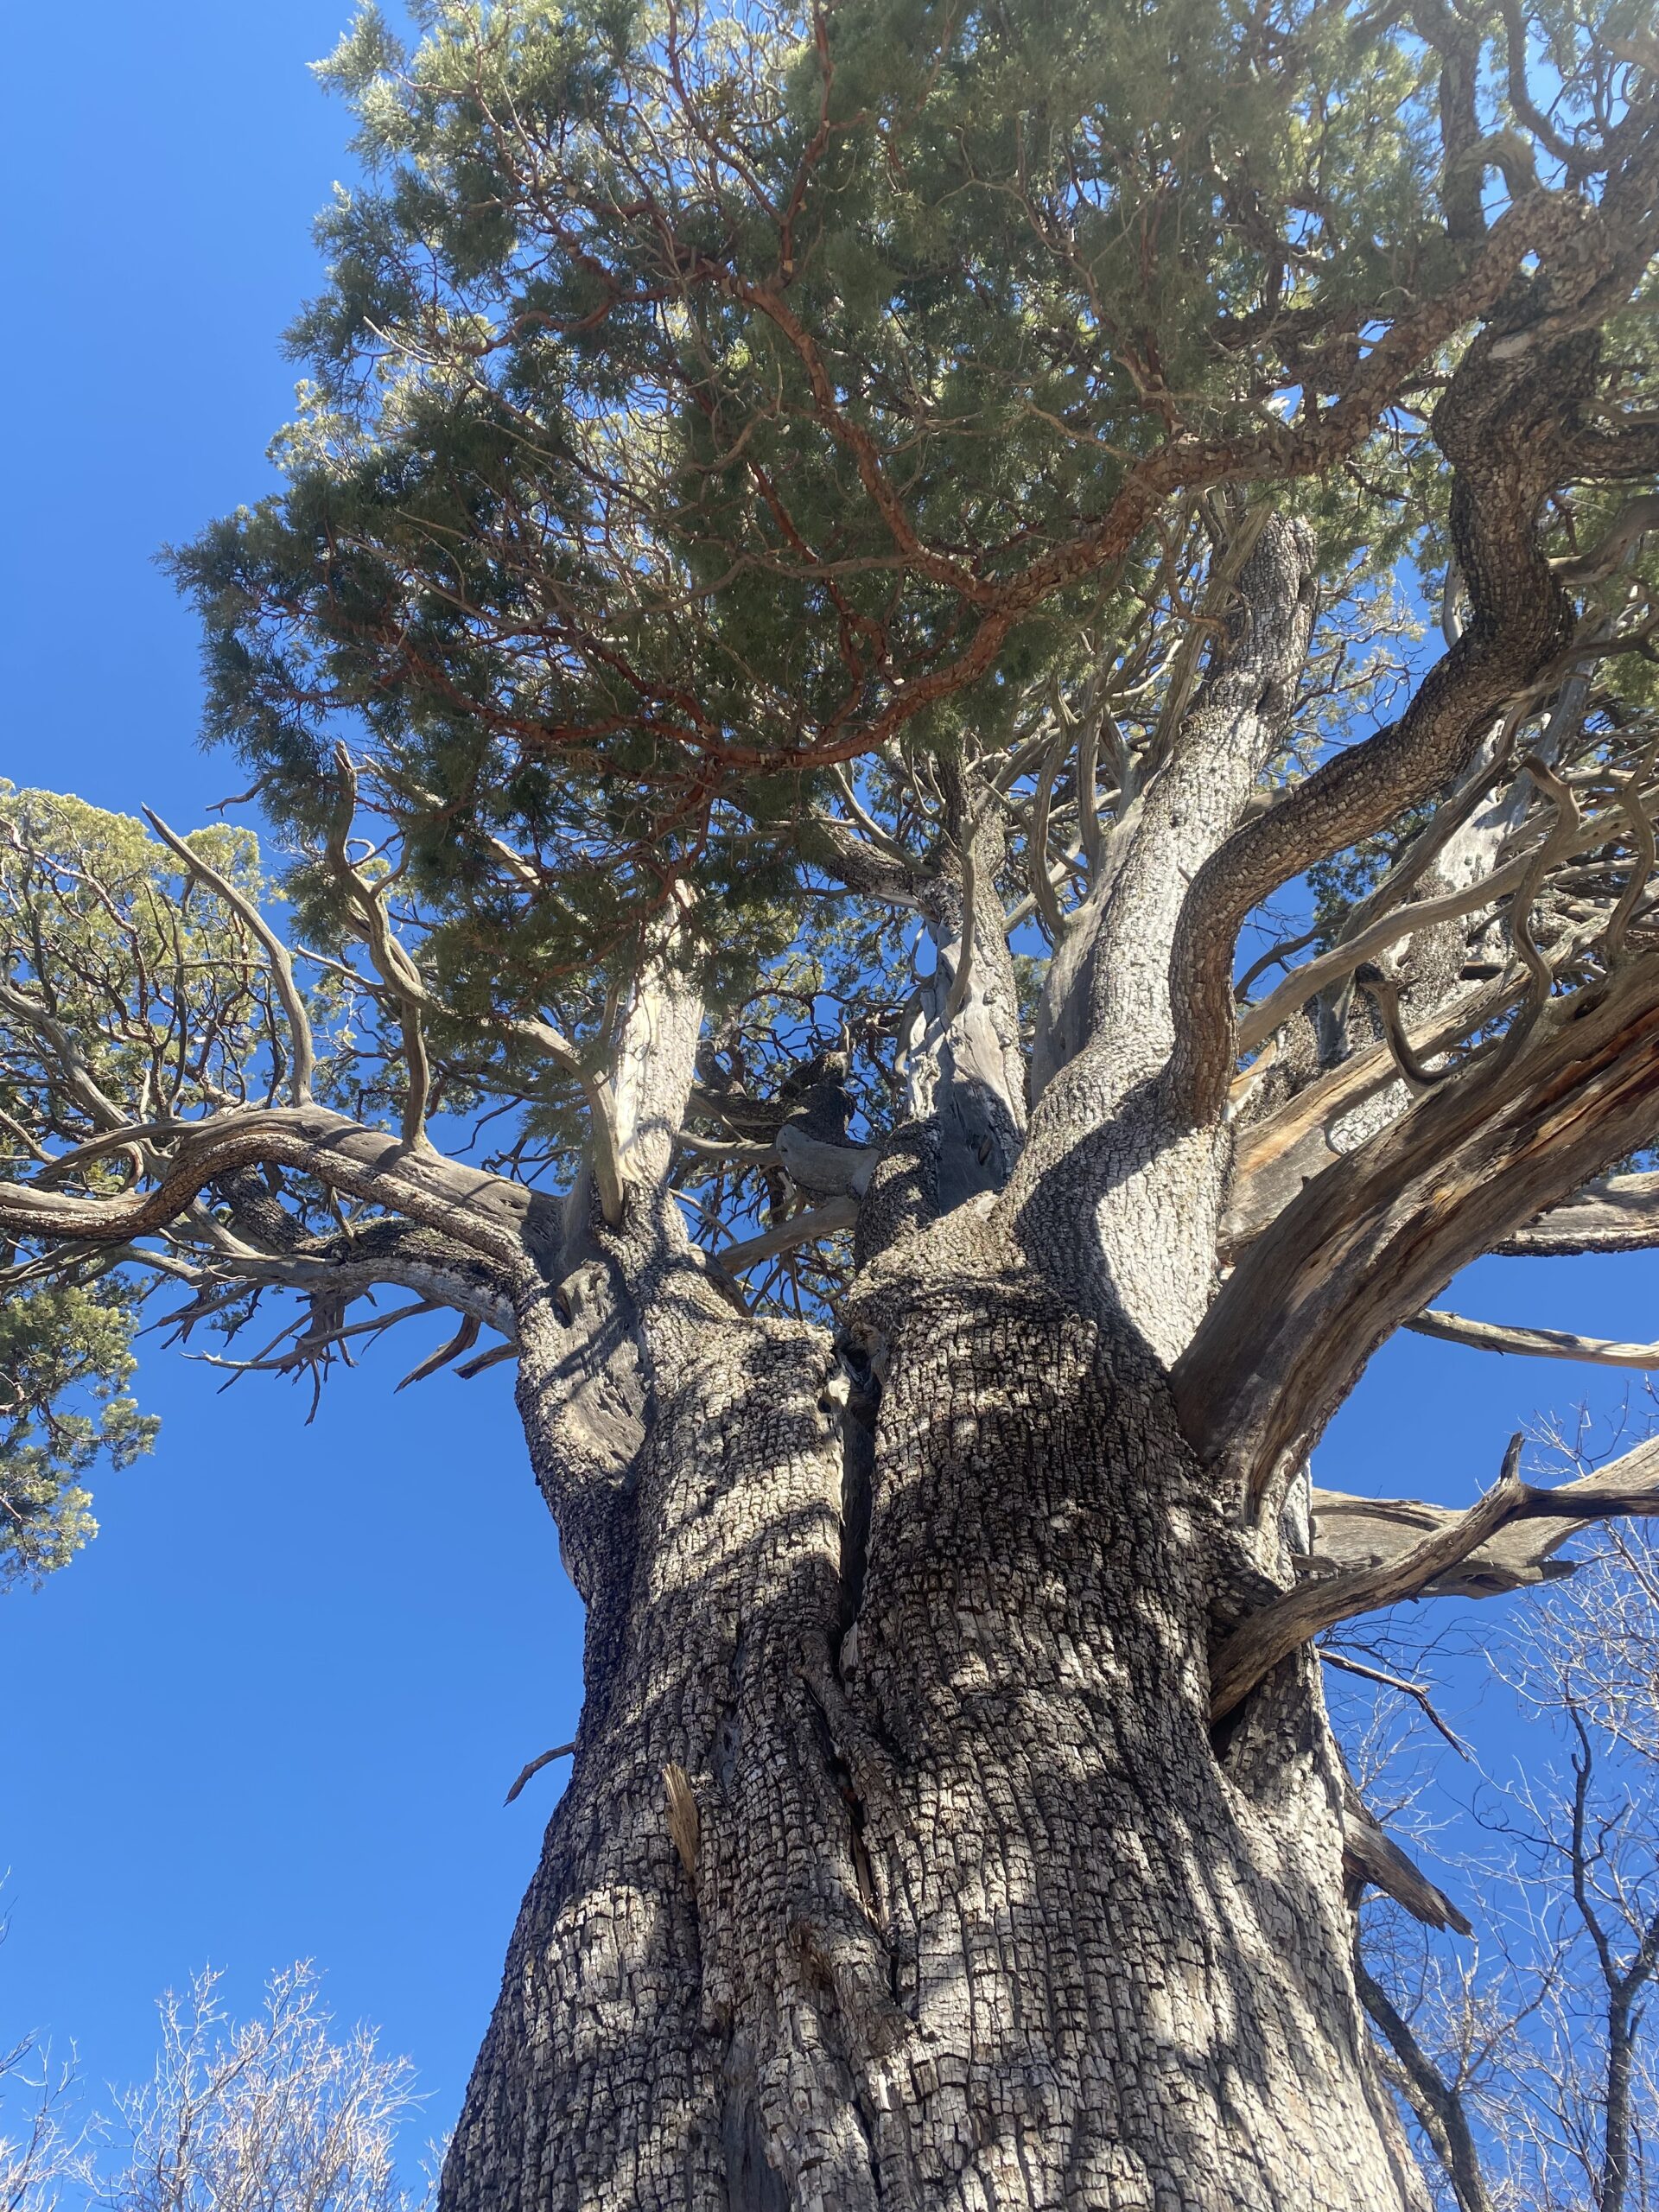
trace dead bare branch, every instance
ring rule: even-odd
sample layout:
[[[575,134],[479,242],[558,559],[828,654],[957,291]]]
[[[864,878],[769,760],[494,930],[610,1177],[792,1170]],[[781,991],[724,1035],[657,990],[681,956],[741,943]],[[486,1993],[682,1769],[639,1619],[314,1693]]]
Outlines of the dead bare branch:
[[[1372,1885],[1391,1897],[1423,1924],[1434,1929],[1451,1928],[1464,1936],[1473,1933],[1471,1923],[1453,1901],[1422,1872],[1413,1859],[1376,1821],[1350,1779],[1344,1789],[1343,1850],[1344,1872],[1351,1883]]]
[[[575,1754],[577,1746],[574,1741],[552,1747],[525,1764],[506,1794],[503,1805],[510,1805],[518,1798],[530,1780],[552,1761]]]
[[[1425,1685],[1364,1663],[1343,1652],[1322,1646],[1319,1653],[1323,1664],[1395,1692],[1413,1700],[1446,1744],[1465,1762],[1472,1757],[1468,1746],[1439,1713]]]
[[[840,1230],[855,1226],[861,1205],[857,1196],[832,1197],[819,1206],[797,1213],[753,1237],[718,1249],[713,1255],[716,1264],[728,1274],[737,1274],[760,1262]]]
[[[1537,1519],[1568,1519],[1580,1525],[1592,1519],[1659,1514],[1659,1449],[1646,1445],[1618,1465],[1631,1470],[1622,1480],[1614,1468],[1591,1480],[1542,1490],[1521,1481],[1517,1471],[1522,1440],[1519,1432],[1511,1439],[1498,1481],[1478,1503],[1403,1553],[1373,1565],[1306,1581],[1251,1616],[1225,1638],[1213,1656],[1211,1669],[1211,1720],[1224,1719],[1282,1661],[1308,1640],[1342,1621],[1424,1594],[1435,1581],[1513,1523]]]
[[[1659,1368],[1659,1344],[1634,1344],[1587,1338],[1563,1331],[1489,1323],[1472,1319],[1442,1310],[1430,1308],[1403,1324],[1414,1332],[1495,1353],[1568,1360],[1609,1366],[1643,1369]]]

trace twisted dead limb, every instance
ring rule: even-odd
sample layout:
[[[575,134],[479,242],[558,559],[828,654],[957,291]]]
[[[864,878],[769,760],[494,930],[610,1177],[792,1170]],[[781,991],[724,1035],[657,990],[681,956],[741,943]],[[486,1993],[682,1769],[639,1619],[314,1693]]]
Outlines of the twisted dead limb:
[[[1578,1523],[1616,1516],[1659,1516],[1659,1441],[1643,1446],[1617,1465],[1631,1470],[1623,1479],[1611,1479],[1608,1473],[1548,1490],[1523,1483],[1517,1471],[1522,1439],[1519,1432],[1510,1440],[1498,1481],[1478,1503],[1406,1551],[1374,1564],[1305,1582],[1252,1615],[1222,1642],[1211,1662],[1211,1724],[1230,1713],[1284,1659],[1313,1637],[1341,1622],[1423,1594],[1430,1586],[1509,1526],[1530,1520],[1570,1520]]]

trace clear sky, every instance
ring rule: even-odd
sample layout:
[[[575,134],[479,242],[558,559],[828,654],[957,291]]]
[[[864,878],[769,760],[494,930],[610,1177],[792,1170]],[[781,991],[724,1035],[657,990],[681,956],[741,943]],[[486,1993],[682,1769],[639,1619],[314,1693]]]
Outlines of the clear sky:
[[[27,2026],[77,2041],[92,2083],[148,2071],[156,1993],[209,1960],[227,1967],[242,2005],[273,1966],[315,1956],[341,2016],[374,2019],[419,2068],[435,2131],[451,2122],[491,2004],[512,1920],[559,1783],[549,1770],[506,1811],[504,1789],[526,1758],[571,1734],[580,1694],[580,1615],[530,1478],[505,1371],[390,1394],[425,1344],[404,1338],[333,1385],[310,1427],[302,1392],[257,1377],[219,1395],[219,1377],[147,1340],[141,1395],[164,1421],[156,1457],[98,1486],[100,1539],[46,1590],[0,1602],[0,1869],[10,1866],[10,1937],[0,1956],[0,2044]],[[239,784],[235,763],[197,750],[196,638],[151,556],[270,482],[263,452],[292,394],[277,334],[316,280],[308,219],[347,168],[345,118],[305,73],[344,25],[348,0],[85,0],[70,18],[30,8],[10,20],[4,172],[12,337],[0,359],[8,429],[0,554],[0,773],[128,810],[146,800],[185,827]],[[1618,1403],[1624,1380],[1548,1363],[1498,1359],[1407,1336],[1380,1357],[1321,1448],[1316,1473],[1329,1485],[1467,1502],[1495,1476],[1509,1431],[1541,1409]],[[1659,1257],[1481,1263],[1449,1297],[1459,1311],[1626,1338],[1659,1336]]]

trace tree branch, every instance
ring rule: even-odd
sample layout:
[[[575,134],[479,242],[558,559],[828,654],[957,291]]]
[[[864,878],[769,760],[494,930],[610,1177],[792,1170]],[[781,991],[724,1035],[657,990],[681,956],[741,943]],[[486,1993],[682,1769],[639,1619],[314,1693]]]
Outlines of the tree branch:
[[[1659,1077],[1659,958],[1632,960],[1544,1004],[1516,1056],[1478,1053],[1357,1149],[1325,1163],[1243,1250],[1171,1374],[1178,1410],[1194,1447],[1255,1496],[1288,1478],[1361,1366],[1387,1335],[1426,1306],[1458,1270],[1652,1135],[1654,1087]]]
[[[1367,2013],[1384,2037],[1399,2063],[1404,2093],[1440,2158],[1452,2183],[1459,2212],[1493,2212],[1460,2094],[1442,2078],[1422,2050],[1407,2021],[1397,2011],[1355,1949],[1354,1968],[1357,1990]]]
[[[1033,898],[1051,944],[1058,948],[1065,933],[1067,920],[1059,906],[1049,866],[1049,823],[1053,784],[1069,739],[1069,732],[1062,729],[1045,753],[1038,777],[1032,807],[1028,838],[1027,861]]]
[[[1225,1257],[1235,1259],[1253,1239],[1263,1232],[1313,1177],[1340,1157],[1329,1141],[1334,1125],[1395,1079],[1398,1056],[1386,1041],[1352,1054],[1335,1069],[1318,1077],[1239,1134],[1221,1243]],[[1463,992],[1437,1010],[1440,1019],[1406,1035],[1413,1057],[1419,1059],[1444,1052],[1503,1012],[1519,985],[1501,983],[1497,990]]]
[[[303,1108],[233,1109],[196,1125],[173,1156],[160,1162],[151,1187],[106,1198],[76,1198],[35,1184],[0,1183],[0,1225],[16,1236],[111,1246],[157,1231],[179,1217],[207,1185],[238,1167],[265,1162],[299,1167],[329,1185],[424,1223],[463,1246],[512,1268],[523,1259],[516,1232],[530,1195],[500,1179],[462,1167],[433,1151],[415,1155],[397,1139],[313,1104]]]
[[[525,1764],[507,1793],[503,1805],[509,1805],[515,1801],[531,1779],[545,1766],[556,1759],[573,1755],[576,1748],[575,1742],[572,1742],[553,1747]]]
[[[1609,1366],[1640,1369],[1659,1368],[1659,1343],[1644,1344],[1586,1338],[1562,1331],[1494,1324],[1471,1319],[1443,1310],[1427,1309],[1403,1325],[1413,1332],[1495,1353],[1562,1359]]]
[[[400,1006],[410,1090],[404,1113],[404,1142],[425,1142],[423,1126],[429,1065],[420,1018],[423,1012],[443,1010],[429,993],[417,968],[391,933],[381,891],[350,860],[345,842],[356,792],[356,771],[343,744],[336,748],[343,794],[327,838],[330,865],[343,884],[379,976]],[[529,1045],[579,1082],[588,1108],[594,1177],[606,1222],[613,1228],[620,1224],[626,1201],[611,1084],[590,1072],[575,1047],[553,1026],[535,1017],[492,1014],[485,1024]]]
[[[315,1046],[308,1017],[295,980],[288,947],[265,921],[257,906],[194,849],[150,807],[141,810],[158,836],[181,861],[188,874],[199,879],[234,912],[265,951],[291,1034],[293,1052],[290,1077],[290,1102],[297,1107],[309,1102],[315,1068]]]
[[[1645,494],[1628,502],[1597,543],[1585,552],[1554,562],[1555,571],[1565,581],[1576,586],[1594,582],[1611,573],[1645,533],[1659,529],[1659,494]]]
[[[341,784],[325,843],[329,867],[345,887],[353,915],[362,930],[372,963],[398,1008],[407,1084],[402,1118],[404,1141],[413,1149],[426,1146],[425,1117],[430,1087],[430,1066],[422,1019],[423,1008],[431,1003],[418,967],[391,931],[385,885],[373,882],[351,861],[346,841],[356,809],[358,787],[356,770],[344,742],[335,745],[335,760]]]
[[[1417,935],[1490,906],[1510,893],[1520,893],[1547,847],[1553,844],[1549,864],[1605,846],[1610,833],[1607,814],[1601,813],[1565,832],[1559,822],[1539,847],[1515,857],[1488,876],[1454,892],[1391,909],[1324,954],[1291,971],[1266,998],[1242,1010],[1237,1028],[1237,1052],[1242,1055],[1255,1051],[1313,996],[1342,981],[1402,938]]]
[[[1659,1172],[1608,1178],[1586,1185],[1579,1194],[1544,1211],[1511,1233],[1493,1249],[1503,1255],[1560,1256],[1597,1251],[1630,1251],[1649,1249],[1659,1243]]]
[[[1421,1684],[1357,1661],[1346,1654],[1321,1646],[1319,1655],[1322,1663],[1338,1671],[1348,1673],[1379,1687],[1387,1688],[1414,1701],[1430,1724],[1459,1758],[1468,1762],[1471,1756],[1469,1748],[1439,1713],[1427,1688]]]
[[[1345,1784],[1343,1813],[1343,1853],[1344,1873],[1351,1881],[1370,1884],[1391,1897],[1423,1924],[1438,1929],[1450,1927],[1465,1936],[1472,1933],[1471,1923],[1452,1900],[1424,1874],[1415,1863],[1373,1819],[1350,1779]]]
[[[1569,1520],[1580,1525],[1596,1518],[1659,1516],[1659,1443],[1641,1447],[1618,1465],[1634,1463],[1637,1470],[1620,1481],[1612,1469],[1590,1479],[1545,1490],[1521,1481],[1517,1470],[1522,1440],[1518,1432],[1511,1440],[1498,1482],[1475,1506],[1456,1516],[1417,1544],[1388,1560],[1305,1582],[1252,1615],[1223,1640],[1211,1665],[1211,1721],[1224,1718],[1282,1662],[1306,1642],[1344,1620],[1425,1594],[1433,1584],[1510,1525],[1534,1520]]]
[[[816,1208],[796,1214],[754,1237],[719,1249],[711,1255],[715,1264],[728,1274],[736,1274],[765,1260],[774,1257],[836,1231],[855,1227],[861,1200],[851,1195],[832,1198]]]
[[[1241,829],[1198,872],[1185,906],[1172,960],[1173,987],[1188,1017],[1168,1070],[1171,1106],[1183,1119],[1204,1124],[1222,1110],[1236,1050],[1230,985],[1234,944],[1245,918],[1271,892],[1313,863],[1376,830],[1462,773],[1495,716],[1553,665],[1573,641],[1573,607],[1538,546],[1534,518],[1539,504],[1566,469],[1565,429],[1591,395],[1594,361],[1566,346],[1530,342],[1589,309],[1609,270],[1648,247],[1602,234],[1593,246],[1581,230],[1586,261],[1566,276],[1581,306],[1570,312],[1549,284],[1534,288],[1535,326],[1484,330],[1460,361],[1433,414],[1433,436],[1454,471],[1451,521],[1454,553],[1471,594],[1471,624],[1424,679],[1402,718],[1385,733],[1327,761],[1270,812]]]

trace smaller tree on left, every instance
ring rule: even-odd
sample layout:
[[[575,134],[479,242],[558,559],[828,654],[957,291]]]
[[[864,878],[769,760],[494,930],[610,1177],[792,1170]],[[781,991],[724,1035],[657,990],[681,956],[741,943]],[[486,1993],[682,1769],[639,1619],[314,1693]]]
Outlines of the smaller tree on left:
[[[73,1154],[76,1187],[108,1195],[130,1186],[146,1171],[146,1154],[185,1118],[248,1097],[248,1085],[282,1082],[286,1046],[280,1020],[272,1020],[270,964],[248,922],[138,822],[62,797],[0,785],[0,1172],[49,1185]],[[10,1241],[0,1249],[0,1586],[39,1580],[64,1563],[97,1531],[84,1478],[99,1461],[120,1469],[152,1447],[158,1425],[129,1394],[143,1300],[166,1272],[152,1251],[141,1274],[119,1244],[41,1255]],[[192,834],[189,850],[251,903],[262,897],[257,842],[248,831],[218,825]],[[204,1209],[199,1227],[212,1240],[212,1217]]]

